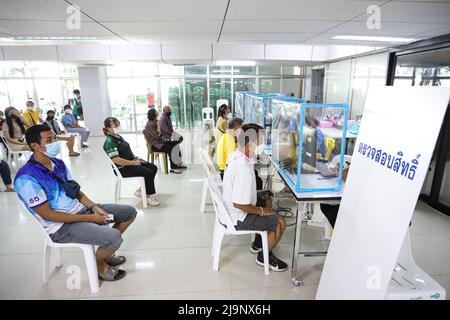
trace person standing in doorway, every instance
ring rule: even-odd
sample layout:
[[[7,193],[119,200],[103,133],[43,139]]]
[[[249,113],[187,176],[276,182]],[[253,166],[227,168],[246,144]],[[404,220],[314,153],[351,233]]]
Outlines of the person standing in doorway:
[[[146,94],[147,104],[149,109],[154,108],[155,108],[155,102],[154,93],[150,90],[152,89],[148,88],[148,93]]]
[[[82,104],[81,99],[80,90],[77,89],[73,90],[73,91],[75,103],[73,110],[73,114],[76,119],[84,120]]]

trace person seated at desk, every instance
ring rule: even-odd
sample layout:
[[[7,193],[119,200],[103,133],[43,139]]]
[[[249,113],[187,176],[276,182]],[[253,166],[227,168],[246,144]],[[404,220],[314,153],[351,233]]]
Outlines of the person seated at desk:
[[[279,259],[273,254],[273,250],[281,238],[286,228],[286,222],[284,218],[274,214],[272,211],[272,202],[270,198],[267,199],[266,206],[257,206],[257,192],[254,165],[256,161],[256,152],[259,141],[263,140],[260,130],[263,129],[259,126],[254,124],[246,124],[238,134],[237,139],[237,150],[230,155],[228,159],[223,181],[223,195],[224,203],[237,230],[256,230],[268,232],[269,259],[269,266],[272,271],[283,271],[287,269],[287,264]],[[264,266],[261,237],[258,234],[251,246],[251,253],[257,253],[256,263],[261,266]]]
[[[9,166],[7,162],[3,160],[0,160],[0,175],[5,186],[6,190],[6,192],[14,192],[14,188],[12,186],[11,172]]]
[[[27,108],[23,113],[23,117],[27,120],[29,124],[34,125],[41,124],[44,122],[40,116],[38,111],[35,107],[35,105],[33,101],[27,101],[26,104],[26,108]],[[25,129],[28,129],[29,126],[25,125]]]
[[[120,121],[113,117],[109,117],[104,120],[104,126],[103,131],[106,137],[103,147],[104,150],[110,159],[115,163],[123,177],[144,177],[147,196],[147,203],[151,206],[159,206],[160,204],[156,196],[156,193],[154,180],[157,172],[157,168],[155,165],[137,157],[133,153],[128,142],[127,142],[119,135],[120,129]],[[136,197],[141,197],[141,192],[139,188],[135,193]]]
[[[331,226],[334,228],[338,213],[340,205],[333,205],[322,203],[321,202],[320,207],[320,208],[322,212],[327,219]],[[349,166],[347,166],[343,168],[342,175],[342,180],[345,182],[347,179],[348,174]],[[334,171],[336,176],[338,176],[339,163],[335,166]]]
[[[240,118],[235,117],[230,120],[225,134],[223,134],[217,144],[217,163],[221,178],[223,181],[224,170],[225,172],[226,164],[227,160],[230,154],[236,150],[236,138],[237,134],[241,128],[244,121]]]
[[[9,107],[5,109],[5,114],[6,118],[4,123],[2,127],[2,130],[4,137],[12,151],[31,151],[25,140],[25,126],[31,127],[31,124],[22,116],[18,110],[13,107]]]
[[[57,243],[74,243],[87,244],[99,247],[95,253],[99,278],[104,281],[115,281],[121,279],[126,275],[126,271],[117,268],[127,260],[122,256],[114,256],[115,252],[123,241],[122,234],[135,219],[137,212],[132,206],[115,204],[97,204],[90,199],[82,192],[78,183],[73,180],[69,171],[62,160],[53,157],[60,152],[60,145],[51,129],[45,125],[36,125],[29,128],[26,132],[26,140],[33,154],[29,161],[18,171],[14,183],[14,187],[20,200],[28,210],[38,221],[53,241]],[[115,223],[111,229],[108,223]]]
[[[309,127],[315,129],[316,129],[317,136],[316,134],[317,143],[317,151],[321,156],[324,160],[326,153],[325,137],[322,131],[318,126],[319,126],[319,120],[316,118],[310,116],[306,116],[305,119],[305,124]]]
[[[182,172],[178,169],[187,169],[182,163],[182,157],[180,148],[179,141],[164,141],[161,138],[158,120],[157,121],[158,113],[155,108],[151,108],[147,114],[148,121],[143,132],[146,140],[148,144],[154,152],[163,152],[168,154],[170,162],[170,173],[180,174]]]
[[[57,139],[66,142],[66,145],[69,151],[69,156],[73,157],[78,156],[81,154],[76,152],[74,150],[75,141],[75,137],[74,135],[70,135],[70,137],[64,136],[63,135],[67,133],[59,128],[58,122],[55,119],[55,112],[52,110],[48,110],[47,113],[47,117],[45,121],[45,124],[57,135]]]
[[[63,111],[64,109],[64,114],[62,117],[61,121],[64,126],[69,133],[76,133],[80,134],[81,142],[81,147],[85,148],[88,147],[87,142],[88,139],[90,134],[90,130],[87,128],[81,127],[75,117],[72,113],[72,109],[70,105],[65,105]]]

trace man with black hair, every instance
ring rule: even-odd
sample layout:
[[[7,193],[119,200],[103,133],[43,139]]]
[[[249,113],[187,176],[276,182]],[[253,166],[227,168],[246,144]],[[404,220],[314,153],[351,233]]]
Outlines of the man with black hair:
[[[75,106],[74,104],[73,114],[76,119],[84,120],[83,111],[81,99],[80,90],[76,89],[74,91],[73,89],[74,98]]]
[[[33,153],[29,161],[18,171],[14,183],[14,187],[21,201],[30,212],[40,223],[53,241],[57,243],[77,243],[94,245],[99,247],[96,252],[98,274],[100,279],[106,281],[116,281],[126,276],[126,271],[117,268],[127,260],[122,256],[115,256],[114,252],[118,249],[123,240],[121,235],[135,219],[137,211],[129,205],[107,204],[98,204],[89,199],[80,189],[79,185],[74,181],[63,161],[53,157],[60,152],[60,146],[53,131],[47,125],[36,125],[29,128],[25,133],[27,142]],[[108,227],[109,222],[114,224],[112,228]]]
[[[55,111],[53,110],[48,110],[47,113],[47,117],[45,121],[45,124],[57,135],[57,139],[66,142],[66,145],[69,151],[69,156],[74,157],[78,156],[81,154],[74,151],[75,137],[75,135],[67,135],[65,131],[60,128],[58,123],[55,119]]]
[[[274,214],[272,211],[272,198],[266,197],[266,206],[257,206],[257,190],[254,166],[256,162],[256,157],[261,149],[260,141],[264,140],[261,132],[263,128],[256,124],[245,124],[237,135],[237,149],[229,157],[227,161],[227,167],[224,174],[223,185],[223,197],[225,205],[235,226],[236,230],[255,230],[268,232],[269,260],[269,268],[274,271],[283,271],[287,269],[287,264],[276,257],[272,251],[281,238],[286,227],[286,222],[284,218]],[[264,266],[261,237],[257,235],[250,249],[252,253],[257,254],[256,263],[261,266]]]

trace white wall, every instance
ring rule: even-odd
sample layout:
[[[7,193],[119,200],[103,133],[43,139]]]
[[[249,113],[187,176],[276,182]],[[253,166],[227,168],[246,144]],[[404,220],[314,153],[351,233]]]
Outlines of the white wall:
[[[85,123],[86,127],[91,130],[91,135],[103,135],[102,129],[103,127],[103,122],[105,118],[111,115],[109,96],[107,88],[106,67],[79,67],[78,69],[80,88],[82,100]]]

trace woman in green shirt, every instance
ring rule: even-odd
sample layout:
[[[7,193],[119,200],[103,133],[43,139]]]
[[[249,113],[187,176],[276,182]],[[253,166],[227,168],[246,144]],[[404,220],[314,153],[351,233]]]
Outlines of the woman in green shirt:
[[[106,137],[106,138],[103,148],[106,153],[116,165],[123,177],[144,177],[145,181],[148,205],[157,206],[160,204],[156,196],[154,181],[157,172],[157,168],[155,165],[137,157],[133,153],[128,142],[125,141],[119,134],[120,123],[119,120],[113,117],[105,118],[103,131]],[[140,190],[135,191],[136,196],[141,197]]]

